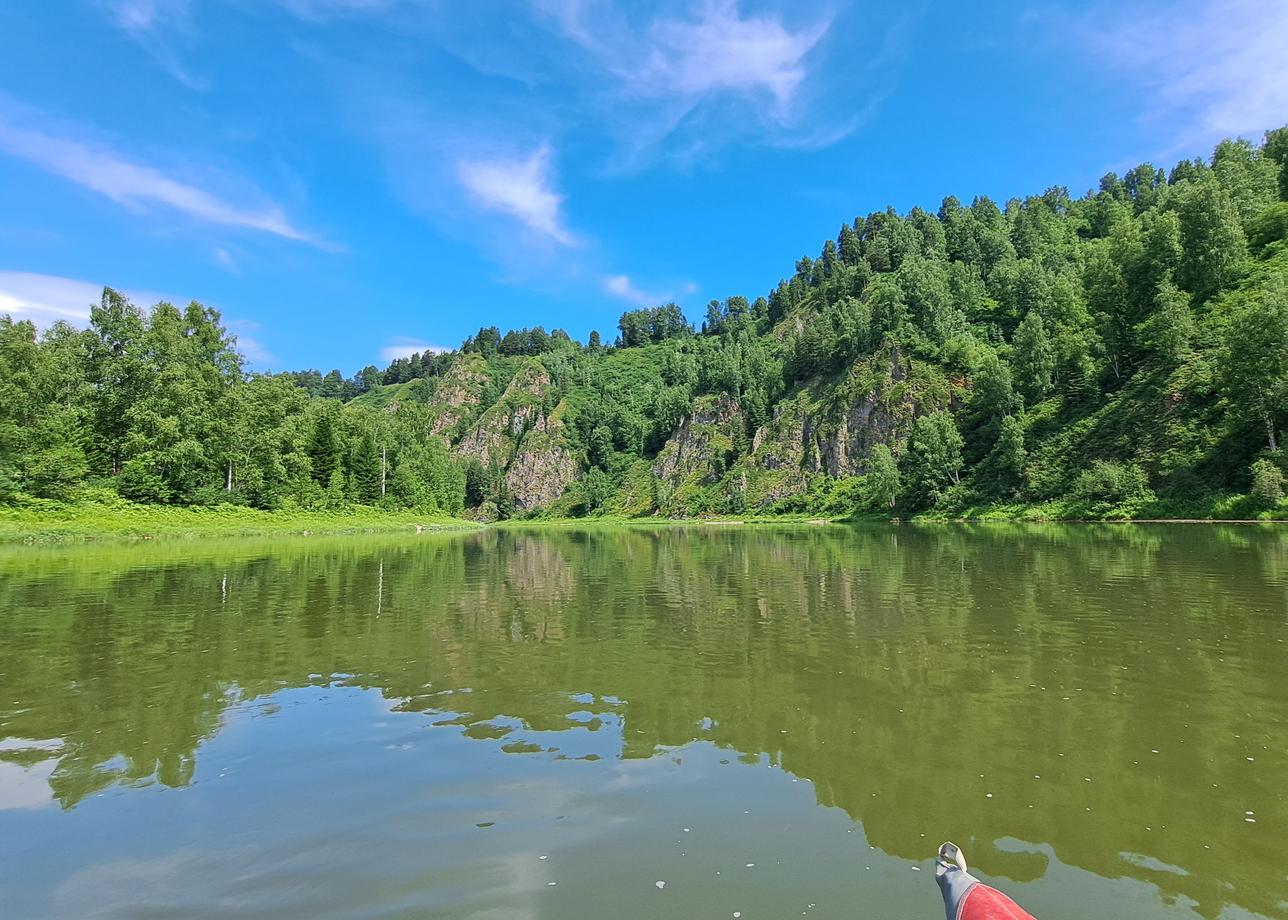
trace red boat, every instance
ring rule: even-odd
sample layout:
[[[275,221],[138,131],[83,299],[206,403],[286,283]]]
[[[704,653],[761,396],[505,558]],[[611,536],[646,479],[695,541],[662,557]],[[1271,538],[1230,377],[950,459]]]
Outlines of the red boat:
[[[970,874],[963,854],[955,844],[946,841],[939,849],[936,859],[936,878],[944,898],[947,920],[1037,920],[1007,896],[980,881]]]

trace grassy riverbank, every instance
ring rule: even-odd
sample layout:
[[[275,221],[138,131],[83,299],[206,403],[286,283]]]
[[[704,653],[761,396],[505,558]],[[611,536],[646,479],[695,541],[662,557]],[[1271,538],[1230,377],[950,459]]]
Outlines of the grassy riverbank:
[[[1200,496],[1188,499],[1156,497],[1151,491],[1116,503],[1091,501],[1074,497],[1066,497],[1045,502],[977,503],[925,512],[916,517],[924,520],[1021,521],[1042,522],[1046,521],[1167,522],[1265,522],[1288,521],[1288,498],[1272,506],[1250,494],[1223,494]]]
[[[808,513],[713,515],[674,518],[655,516],[630,517],[615,515],[584,517],[548,517],[516,518],[491,524],[497,527],[566,527],[633,526],[808,525],[905,522],[914,523],[1288,523],[1288,504],[1269,511],[1237,497],[1218,503],[1180,505],[1173,503],[1153,502],[1136,506],[1091,506],[1084,503],[1054,502],[1035,504],[1000,504],[969,506],[953,513],[921,512],[905,518],[870,512],[851,514]]]
[[[146,540],[160,538],[186,538],[364,533],[475,528],[477,523],[437,513],[385,510],[361,505],[334,511],[264,511],[239,506],[179,507],[138,504],[126,501],[63,503],[31,500],[18,505],[0,506],[0,542],[15,543],[83,542],[104,539]]]
[[[487,525],[438,513],[391,511],[362,505],[331,511],[263,511],[240,506],[178,507],[137,504],[128,501],[61,503],[32,500],[16,506],[0,506],[0,543],[66,543],[118,540],[186,539],[232,537],[330,535],[476,529],[483,526],[514,527],[558,527],[779,525],[814,526],[835,523],[886,523],[887,516],[869,513],[853,515],[795,513],[698,516],[686,518],[606,516],[574,518],[556,517],[516,518]],[[909,519],[913,522],[1058,522],[1065,521],[1144,522],[1288,522],[1288,508],[1259,509],[1239,496],[1228,500],[1181,507],[1154,502],[1138,506],[1094,507],[1062,503],[973,506],[951,514],[920,514]]]

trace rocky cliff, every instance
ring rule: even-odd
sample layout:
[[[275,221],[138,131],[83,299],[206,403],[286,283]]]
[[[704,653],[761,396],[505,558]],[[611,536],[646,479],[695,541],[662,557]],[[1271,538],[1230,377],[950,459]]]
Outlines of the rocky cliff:
[[[430,420],[429,427],[430,433],[450,440],[477,412],[491,378],[486,361],[480,355],[466,355],[454,361],[437,386],[429,403]]]
[[[540,361],[528,360],[519,367],[499,398],[468,427],[451,449],[465,462],[477,462],[486,468],[503,470],[506,486],[514,502],[514,510],[522,514],[554,503],[578,477],[578,465],[565,440],[563,418],[567,405],[562,402],[546,410],[553,397],[552,380]]]
[[[506,482],[518,512],[524,512],[547,506],[559,498],[578,475],[577,463],[567,447],[563,435],[563,415],[566,404],[560,403],[551,413],[538,415],[535,423],[522,438],[506,473]]]
[[[726,394],[699,397],[695,400],[689,413],[683,418],[654,461],[652,471],[657,481],[656,503],[664,514],[685,514],[695,512],[694,501],[698,496],[697,490],[719,481],[735,460],[741,446],[745,444],[745,417],[739,404]]]
[[[657,455],[616,473],[619,488],[605,507],[617,514],[682,516],[761,509],[809,489],[812,480],[821,475],[838,478],[862,475],[874,445],[884,444],[900,454],[917,414],[949,404],[951,386],[940,370],[907,355],[892,344],[834,376],[815,378],[799,385],[776,404],[771,418],[748,438],[746,411],[738,400],[724,394],[696,397]],[[453,366],[434,394],[430,428],[454,442],[451,449],[461,459],[500,473],[518,514],[554,505],[580,477],[583,460],[564,426],[569,404],[558,398],[549,370],[537,359],[525,359],[489,373],[487,362],[471,357]],[[498,397],[494,395],[507,375],[510,379]]]
[[[520,367],[496,403],[486,409],[475,424],[468,429],[453,448],[462,458],[476,460],[485,467],[508,466],[519,442],[542,415],[543,401],[551,383],[549,375],[538,361],[530,361]]]
[[[837,378],[810,381],[776,405],[772,419],[756,432],[749,452],[730,473],[731,487],[741,490],[749,507],[763,507],[804,490],[813,476],[823,473],[833,477],[857,476],[866,472],[866,461],[875,445],[886,444],[898,455],[918,413],[947,405],[950,390],[942,376],[912,362],[895,346],[859,362]]]

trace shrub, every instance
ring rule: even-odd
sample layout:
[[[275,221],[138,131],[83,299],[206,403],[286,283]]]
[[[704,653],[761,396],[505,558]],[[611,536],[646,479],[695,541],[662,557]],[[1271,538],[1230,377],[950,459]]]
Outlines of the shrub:
[[[1251,467],[1252,481],[1251,494],[1258,502],[1267,507],[1277,506],[1283,499],[1285,494],[1284,490],[1285,476],[1279,466],[1269,459],[1263,458],[1254,462]]]
[[[1088,502],[1115,505],[1121,504],[1131,499],[1142,497],[1148,493],[1148,476],[1138,464],[1127,464],[1110,460],[1096,460],[1076,478],[1071,494],[1075,498]]]
[[[1288,240],[1288,202],[1278,202],[1265,209],[1250,222],[1247,233],[1249,247],[1254,254],[1262,255],[1268,247],[1279,241]]]

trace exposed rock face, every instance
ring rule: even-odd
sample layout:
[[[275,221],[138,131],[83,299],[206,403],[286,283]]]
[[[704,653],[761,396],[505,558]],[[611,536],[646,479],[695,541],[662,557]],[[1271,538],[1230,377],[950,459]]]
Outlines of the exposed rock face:
[[[737,446],[743,435],[745,420],[741,406],[727,395],[721,394],[717,396],[703,396],[695,400],[688,416],[683,419],[654,461],[653,472],[659,481],[659,502],[665,510],[682,507],[691,490],[719,481],[732,462]]]
[[[524,365],[515,375],[498,401],[486,410],[476,423],[465,433],[454,449],[462,457],[479,461],[485,467],[508,465],[514,456],[516,446],[527,431],[535,426],[541,417],[543,396],[551,381],[543,366],[539,362],[533,361]]]
[[[562,433],[562,417],[565,406],[562,402],[549,415],[541,414],[519,444],[506,475],[506,483],[514,499],[516,510],[522,512],[549,505],[561,496],[570,484],[576,480],[578,471],[575,460],[564,444]]]
[[[870,388],[863,380],[863,394],[841,402],[843,407],[834,430],[817,439],[819,464],[832,477],[859,475],[866,472],[866,461],[876,444],[884,444],[896,450],[900,441],[909,433],[917,408],[917,401],[910,389],[897,386],[907,377],[899,350],[895,347],[890,355],[885,377],[876,381],[875,387]]]
[[[566,405],[561,403],[548,412],[544,409],[552,381],[540,361],[532,360],[521,365],[500,397],[465,432],[452,449],[461,459],[477,461],[485,467],[504,469],[506,484],[518,512],[530,511],[553,503],[578,476],[577,464],[565,441],[562,420]]]
[[[808,482],[809,470],[818,466],[814,463],[811,412],[817,409],[812,391],[803,389],[776,406],[771,420],[758,430],[753,438],[751,453],[738,465],[737,480],[749,505],[761,507],[804,490]]]
[[[812,476],[822,473],[835,477],[862,475],[874,445],[885,444],[898,454],[917,414],[941,401],[940,395],[909,378],[909,365],[897,346],[857,364],[839,380],[830,383],[816,382],[799,390],[776,405],[773,418],[754,435],[750,455],[736,468],[734,480],[744,492],[749,505],[762,507],[804,490]]]
[[[654,460],[639,459],[624,475],[610,506],[617,513],[683,516],[763,507],[806,490],[815,476],[846,477],[864,474],[873,447],[883,443],[899,454],[917,414],[948,405],[953,384],[933,367],[906,358],[897,346],[888,346],[834,377],[816,379],[798,387],[775,405],[773,415],[746,444],[746,416],[738,401],[725,394],[698,397]],[[431,430],[453,441],[454,455],[500,473],[519,514],[555,504],[581,474],[565,434],[563,401],[551,409],[552,379],[540,360],[525,359],[498,399],[491,399],[499,385],[480,356],[464,356],[443,377],[432,398]]]
[[[450,438],[460,425],[473,416],[482,399],[483,393],[490,378],[486,363],[480,355],[470,355],[454,361],[442,378],[429,404],[430,412],[430,434]]]
[[[654,474],[674,486],[684,480],[696,476],[700,481],[708,483],[717,481],[723,473],[726,455],[734,449],[737,428],[745,424],[741,407],[726,394],[696,398],[688,416],[682,419],[678,427],[668,440],[654,462]]]

